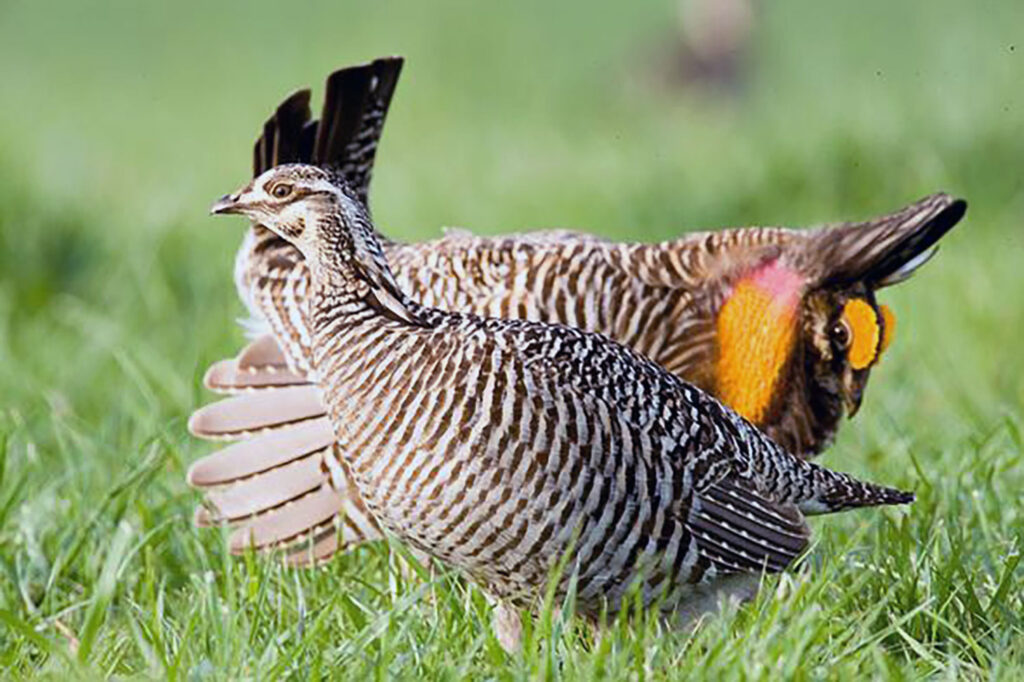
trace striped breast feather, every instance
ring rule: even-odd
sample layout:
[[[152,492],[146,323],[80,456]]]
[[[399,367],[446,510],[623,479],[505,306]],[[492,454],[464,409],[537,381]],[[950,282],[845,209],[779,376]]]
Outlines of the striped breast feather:
[[[326,445],[334,440],[325,425],[326,410],[315,388],[306,382],[313,351],[307,342],[310,320],[305,296],[310,276],[300,253],[282,241],[265,240],[255,231],[248,243],[254,265],[246,271],[246,298],[259,305],[260,316],[277,332],[257,337],[237,357],[213,364],[204,377],[207,388],[235,396],[200,408],[190,419],[190,430],[199,438],[240,441],[197,461],[189,473],[190,484],[207,490],[206,506],[197,513],[196,522],[202,525],[226,524],[250,529],[249,541],[260,550],[283,543],[285,531],[300,539],[310,534],[321,534],[323,498],[303,499],[327,484],[344,491],[337,494],[339,517],[356,519],[342,523],[338,538],[329,533],[314,543],[319,560],[358,541],[380,537],[375,525],[344,471],[338,471],[338,457],[330,457]],[[485,309],[489,297],[512,297],[505,284],[513,262],[521,267],[538,254],[550,253],[550,247],[572,242],[569,232],[549,232],[525,238],[482,239],[463,233],[450,234],[428,246],[387,244],[407,288],[425,299],[453,308],[452,292],[459,292]],[[235,534],[231,549],[238,550],[241,535]],[[309,524],[303,535],[298,527],[304,519]],[[446,280],[444,289],[433,288],[439,280]],[[454,273],[461,275],[457,282],[451,281]]]
[[[308,299],[311,285],[308,269],[302,259],[292,260],[289,253],[281,253],[280,258],[275,255],[262,259],[262,264],[250,281],[250,298],[269,327],[292,371],[308,379],[312,372],[312,335],[308,305]],[[275,253],[285,250],[274,248]]]

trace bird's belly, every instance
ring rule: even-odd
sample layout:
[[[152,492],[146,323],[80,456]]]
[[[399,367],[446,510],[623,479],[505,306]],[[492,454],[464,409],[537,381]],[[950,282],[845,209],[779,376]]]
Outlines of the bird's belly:
[[[567,463],[554,469],[531,466],[531,458],[506,465],[467,446],[442,454],[421,449],[404,450],[386,439],[379,445],[372,465],[352,468],[356,483],[373,514],[388,531],[415,548],[467,573],[495,596],[526,602],[538,599],[552,580],[556,580],[556,595],[563,596],[574,582],[579,611],[595,615],[607,606],[613,613],[624,595],[634,586],[641,590],[645,604],[666,596],[670,601],[690,577],[697,556],[688,534],[666,507],[637,495],[634,488]]]

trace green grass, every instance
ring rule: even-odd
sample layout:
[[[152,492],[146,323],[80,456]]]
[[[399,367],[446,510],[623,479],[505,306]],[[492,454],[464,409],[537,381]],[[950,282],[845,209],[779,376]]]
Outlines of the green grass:
[[[779,679],[1024,678],[1024,504],[1024,351],[1024,9],[1019,2],[761,3],[745,92],[735,98],[671,91],[648,74],[673,38],[673,3],[507,3],[484,11],[474,3],[407,1],[343,6],[317,1],[300,17],[289,3],[5,3],[0,9],[0,670],[10,677],[275,678],[279,677]],[[208,203],[246,178],[251,140],[271,106],[292,88],[319,83],[332,67],[397,52],[409,58],[384,141],[373,196],[376,217],[400,239],[427,239],[448,223],[493,233],[529,227],[582,227],[617,238],[657,239],[693,228],[756,223],[801,224],[872,215],[940,189],[968,197],[972,208],[936,258],[910,282],[881,296],[900,317],[896,343],[874,374],[863,409],[823,460],[829,465],[919,492],[910,511],[864,511],[816,521],[817,545],[799,570],[767,582],[756,602],[714,618],[694,634],[666,632],[641,615],[616,623],[598,639],[578,623],[546,615],[531,623],[523,656],[507,657],[489,633],[489,613],[480,593],[445,572],[410,581],[387,546],[368,547],[315,571],[297,572],[264,561],[229,557],[219,534],[190,527],[196,496],[183,482],[187,464],[211,448],[185,434],[187,413],[207,399],[199,382],[206,363],[234,352],[241,339],[230,273],[241,225],[206,219]]]

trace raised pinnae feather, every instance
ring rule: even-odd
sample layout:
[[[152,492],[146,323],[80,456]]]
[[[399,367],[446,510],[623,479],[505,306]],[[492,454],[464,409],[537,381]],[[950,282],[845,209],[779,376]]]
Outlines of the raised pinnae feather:
[[[904,271],[904,267],[925,253],[964,217],[967,207],[966,201],[938,192],[895,212],[867,221],[845,223],[818,228],[810,235],[804,257],[808,271],[813,272],[815,281],[827,285],[838,285],[854,282],[862,282],[874,288],[884,286],[898,271],[903,274],[894,281],[902,281],[914,270]],[[924,260],[916,262],[915,268],[923,264]]]
[[[263,133],[254,146],[254,156],[253,173],[255,177],[272,167],[285,163],[307,160],[300,157],[302,131],[312,115],[309,104],[311,94],[308,89],[303,89],[291,95],[282,102],[264,125]]]
[[[876,288],[881,288],[895,285],[907,280],[921,267],[933,258],[937,253],[939,249],[939,245],[935,244],[907,261],[889,274],[878,280],[875,284]]]
[[[714,290],[716,285],[725,285],[738,274],[779,256],[783,249],[799,237],[800,231],[776,227],[747,227],[726,230],[693,232],[673,240],[652,244],[639,243],[616,245],[619,250],[615,257],[622,271],[653,287],[687,291],[695,293]]]
[[[294,93],[279,106],[265,124],[263,133],[254,145],[254,176],[278,164],[290,162],[314,163],[333,168],[354,188],[361,201],[366,204],[375,156],[386,116],[403,61],[401,57],[385,57],[372,62],[338,70],[328,78],[326,95],[320,121],[310,120],[308,89]],[[236,265],[236,285],[240,295],[256,318],[262,317],[253,299],[258,293],[250,290],[266,277],[270,277],[269,288],[277,278],[273,275],[292,271],[301,259],[291,246],[261,226],[255,224],[242,245]],[[292,360],[299,360],[301,353],[292,356]]]

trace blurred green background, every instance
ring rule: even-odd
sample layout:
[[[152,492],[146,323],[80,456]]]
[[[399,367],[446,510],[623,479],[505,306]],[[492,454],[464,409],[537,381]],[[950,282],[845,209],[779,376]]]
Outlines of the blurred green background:
[[[67,670],[49,647],[65,646],[58,622],[85,643],[75,671],[197,675],[241,665],[258,676],[296,653],[276,635],[290,626],[285,606],[270,625],[239,618],[230,646],[208,629],[202,594],[237,608],[229,575],[265,577],[291,599],[295,583],[333,596],[361,574],[355,562],[333,564],[331,582],[228,560],[216,534],[194,532],[188,521],[195,498],[182,481],[189,462],[210,448],[187,438],[184,419],[205,399],[199,382],[206,363],[234,352],[241,338],[230,266],[244,225],[205,217],[210,201],[247,179],[252,143],[271,108],[292,90],[311,84],[317,99],[324,77],[334,68],[391,53],[407,57],[380,151],[371,199],[379,225],[393,237],[412,240],[436,237],[444,224],[490,233],[546,227],[581,228],[619,239],[655,240],[699,228],[761,224],[803,225],[872,216],[942,189],[970,200],[967,220],[944,240],[940,255],[909,283],[882,295],[900,318],[895,345],[874,374],[863,409],[824,460],[831,465],[917,489],[922,498],[900,532],[923,541],[921,575],[901,606],[935,605],[934,619],[915,614],[901,635],[870,630],[850,658],[828,663],[828,637],[808,639],[808,668],[846,664],[854,672],[1014,674],[1024,663],[1019,558],[1024,352],[1024,3],[1015,0],[824,3],[808,1],[757,3],[737,87],[711,90],[669,76],[680,39],[678,6],[667,0],[613,3],[331,2],[4,2],[0,4],[0,444],[0,660],[17,672]],[[427,640],[421,661],[400,667],[378,651],[377,671],[432,674],[464,661],[444,656],[446,647],[464,651],[467,669],[489,674],[498,656],[456,615],[452,627],[470,639]],[[882,515],[861,514],[820,524],[826,547],[859,541],[876,553]],[[782,634],[722,670],[757,677],[759,662],[795,649]],[[181,609],[156,618],[162,626],[134,626],[132,618],[167,600]],[[566,645],[564,675],[592,665]],[[828,578],[840,586],[856,570],[842,563]],[[849,605],[833,619],[865,620],[864,612]],[[122,525],[136,538],[114,555]],[[387,554],[362,557],[385,575]],[[537,675],[530,658],[507,674]],[[196,581],[203,571],[213,571],[215,589]],[[159,646],[146,632],[167,628]],[[179,669],[155,652],[178,655]]]

